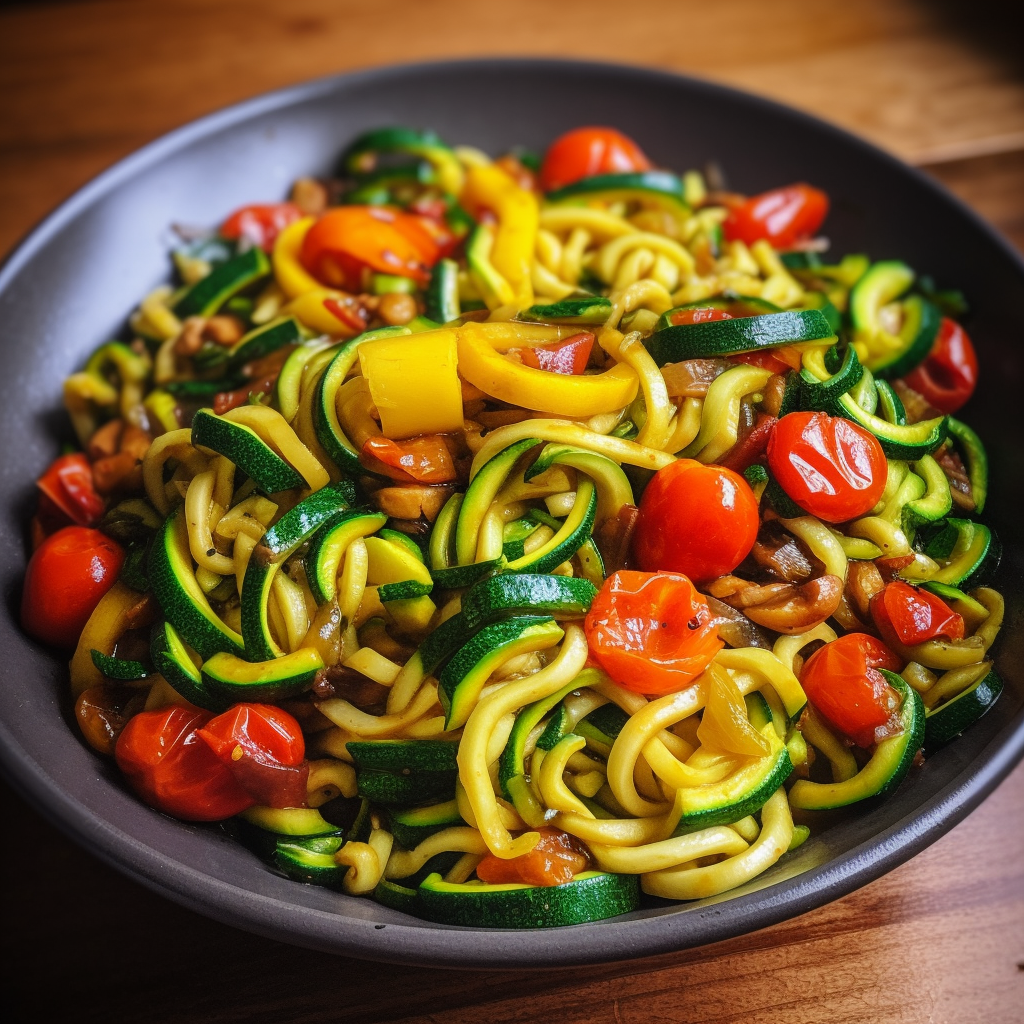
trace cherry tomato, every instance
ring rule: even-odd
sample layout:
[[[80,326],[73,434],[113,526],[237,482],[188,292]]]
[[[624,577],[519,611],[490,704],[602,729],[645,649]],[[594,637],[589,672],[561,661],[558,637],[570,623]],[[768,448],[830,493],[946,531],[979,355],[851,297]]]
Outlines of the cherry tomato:
[[[450,451],[443,438],[438,435],[425,435],[408,440],[396,441],[383,437],[371,437],[364,442],[359,458],[367,468],[401,482],[413,482],[429,484],[449,483],[457,478],[456,467]]]
[[[278,235],[288,226],[302,217],[302,211],[294,203],[288,202],[267,204],[254,204],[240,208],[230,215],[220,228],[220,235],[227,239],[245,238],[253,244],[267,251],[271,250]]]
[[[894,580],[870,600],[870,612],[877,628],[888,643],[913,646],[942,636],[952,641],[964,638],[965,626],[964,619],[937,596],[923,589],[919,589],[899,580]]]
[[[961,408],[972,395],[978,381],[978,362],[973,343],[960,325],[948,318],[943,318],[934,345],[923,363],[904,378],[909,386],[920,393],[934,407],[944,413],[951,414]]]
[[[276,706],[242,702],[198,728],[198,736],[232,773],[237,783],[259,804],[274,807],[296,807],[305,805],[307,793],[308,765],[304,760],[305,750],[301,728],[293,716]]]
[[[559,341],[537,346],[513,349],[524,365],[537,369],[568,375],[578,375],[583,373],[587,366],[595,338],[592,333],[583,332]]]
[[[35,638],[57,647],[74,647],[88,619],[103,596],[116,581],[125,557],[123,548],[98,530],[69,525],[44,540],[28,562],[22,595],[21,622],[24,629]]]
[[[634,141],[615,129],[604,127],[584,127],[575,129],[561,136],[552,143],[545,156],[539,176],[539,184],[543,191],[552,191],[590,176],[602,174],[648,171],[652,165]]]
[[[423,225],[419,217],[386,207],[352,205],[330,209],[314,224],[304,238],[300,255],[301,262],[310,272],[329,285],[357,291],[361,288],[361,269],[366,267],[382,273],[411,278],[422,284],[427,283],[430,268],[440,257],[439,246]]]
[[[570,882],[575,875],[587,869],[590,862],[589,856],[581,841],[562,831],[548,827],[538,829],[541,838],[533,849],[527,853],[510,859],[501,859],[489,853],[478,865],[476,871],[478,879],[488,884],[523,883],[539,886],[554,886]]]
[[[161,709],[137,714],[125,726],[116,743],[115,756],[118,765],[140,797],[150,806],[181,819],[195,821],[214,821],[229,818],[254,805],[256,801],[237,781],[233,772],[198,735],[199,730],[215,717],[208,711],[175,705]]]
[[[861,633],[851,633],[840,637],[816,651],[804,664],[800,679],[809,700],[830,724],[862,747],[869,747],[875,742],[875,729],[886,724],[899,708],[898,696],[878,670],[900,671],[901,660],[875,637]]]
[[[93,526],[101,518],[105,510],[105,502],[95,489],[92,468],[86,456],[81,453],[61,455],[50,466],[37,482],[37,488],[72,522],[82,526]]]
[[[867,512],[878,502],[884,489],[887,475],[887,462],[879,442],[871,433],[851,421],[819,412],[795,412],[782,417],[777,423],[767,446],[768,465],[776,480],[790,498],[812,515],[832,523],[844,522]]]
[[[810,238],[818,231],[828,212],[829,200],[825,193],[806,184],[800,183],[766,192],[750,198],[732,209],[722,225],[728,241],[740,240],[749,245],[763,239],[769,242],[777,249],[789,249],[799,241]]]
[[[701,674],[723,645],[707,602],[684,574],[663,572],[655,573],[621,570],[610,576],[593,602],[585,620],[585,627],[591,655],[610,676],[623,687],[642,694],[660,695],[681,690]]]
[[[759,524],[758,503],[747,481],[734,471],[715,465],[704,465],[694,460],[680,459],[657,472],[647,486],[640,504],[640,513],[633,541],[633,549],[641,568],[649,572],[664,570],[684,574],[699,582],[731,572],[749,553],[756,539]]]

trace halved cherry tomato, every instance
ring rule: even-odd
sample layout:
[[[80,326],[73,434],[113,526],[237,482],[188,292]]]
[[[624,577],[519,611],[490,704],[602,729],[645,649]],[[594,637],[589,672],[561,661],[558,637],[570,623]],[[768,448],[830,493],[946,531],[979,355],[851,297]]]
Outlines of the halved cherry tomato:
[[[900,671],[901,660],[880,641],[864,633],[849,633],[825,645],[808,658],[802,669],[800,680],[810,702],[833,726],[861,747],[870,747],[875,741],[875,729],[886,725],[899,710],[899,697],[878,669]]]
[[[934,407],[944,413],[950,414],[956,412],[972,395],[978,381],[978,362],[975,350],[970,338],[961,326],[949,318],[943,318],[934,345],[923,363],[905,377],[906,383],[921,394]]]
[[[554,886],[571,882],[574,875],[586,870],[590,863],[589,853],[580,840],[562,831],[544,826],[538,830],[540,838],[536,846],[528,853],[509,859],[501,859],[489,853],[478,865],[476,871],[478,879],[488,884],[523,883],[539,886]]]
[[[395,441],[385,437],[371,437],[364,442],[360,455],[361,462],[370,470],[381,473],[399,482],[413,482],[429,484],[439,484],[454,481],[458,476],[450,449],[440,435],[424,435],[409,440]]]
[[[647,486],[640,504],[640,514],[633,540],[633,549],[641,568],[649,572],[663,570],[683,574],[699,582],[731,572],[749,553],[756,539],[759,523],[757,501],[747,481],[734,471],[715,465],[704,465],[691,459],[680,459],[656,473]]]
[[[92,468],[85,454],[74,453],[60,456],[50,466],[37,482],[38,489],[73,522],[81,526],[92,526],[101,518],[105,510],[105,502],[95,489]]]
[[[254,805],[256,801],[239,783],[232,771],[199,736],[199,730],[214,718],[212,712],[177,705],[140,713],[131,718],[119,736],[115,749],[115,760],[135,790],[147,804],[177,818],[194,821],[215,821],[229,818]]]
[[[671,314],[669,318],[673,325],[686,325],[704,322],[712,322],[733,319],[733,315],[726,311],[713,307],[697,307],[678,310]]]
[[[300,254],[301,262],[312,274],[331,286],[357,291],[361,288],[360,272],[363,266],[382,273],[412,278],[423,285],[428,281],[430,269],[440,256],[439,246],[417,217],[388,207],[351,205],[330,209],[312,226],[304,238]]]
[[[941,637],[951,640],[963,639],[966,625],[961,615],[955,612],[939,597],[923,589],[919,589],[899,580],[894,580],[870,600],[870,612],[877,628],[888,643],[910,646]]]
[[[255,204],[243,207],[232,213],[222,225],[219,232],[222,237],[229,239],[245,238],[253,244],[267,251],[271,250],[278,235],[290,224],[300,219],[303,215],[298,206],[290,202]]]
[[[74,647],[87,621],[102,597],[116,581],[125,557],[123,548],[98,530],[77,526],[70,526],[59,530],[42,542],[28,563],[22,595],[21,620],[23,628],[35,638],[58,647]]]
[[[260,804],[273,807],[295,807],[306,806],[308,765],[305,761],[304,737],[298,722],[287,712],[273,705],[242,702],[200,727],[198,735],[220,761],[228,767],[241,787]]]
[[[746,202],[731,209],[722,226],[728,241],[740,240],[748,245],[764,238],[777,249],[788,249],[799,241],[810,238],[818,231],[828,212],[829,200],[825,193],[804,183],[793,185],[769,191],[750,198]]]
[[[701,674],[723,645],[713,616],[704,597],[684,574],[663,572],[655,573],[621,570],[610,576],[593,602],[585,620],[585,629],[592,657],[621,686],[642,694],[660,695],[681,690]]]
[[[871,433],[851,421],[819,412],[793,412],[778,420],[767,447],[768,465],[776,480],[790,498],[812,515],[832,523],[844,522],[867,512],[878,502],[884,489],[887,475],[887,462],[879,442]]]
[[[617,130],[605,127],[581,127],[565,133],[553,142],[546,153],[539,177],[539,183],[542,191],[551,191],[588,177],[600,174],[636,172],[650,170],[651,164],[635,142]]]
[[[517,348],[509,351],[516,353],[524,365],[537,369],[568,375],[578,375],[583,373],[587,366],[595,338],[593,334],[588,332],[582,332],[562,340],[532,347]]]

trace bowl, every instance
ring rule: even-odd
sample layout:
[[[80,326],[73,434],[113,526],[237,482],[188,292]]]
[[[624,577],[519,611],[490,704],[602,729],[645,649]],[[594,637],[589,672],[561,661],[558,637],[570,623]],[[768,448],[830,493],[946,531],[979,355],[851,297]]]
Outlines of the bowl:
[[[6,607],[0,627],[0,763],[20,793],[72,838],[124,873],[187,907],[253,932],[313,948],[391,962],[469,967],[546,966],[630,959],[703,944],[761,928],[838,898],[908,859],[957,823],[993,789],[1024,753],[1024,660],[1020,633],[1022,552],[1016,525],[1024,497],[1024,427],[1009,414],[1019,403],[1024,327],[1024,262],[992,229],[934,182],[865,142],[807,115],[728,88],[640,68],[568,61],[497,59],[384,68],[330,78],[270,93],[201,119],[156,141],[109,169],[67,201],[25,239],[0,272],[0,335],[4,364],[0,390],[0,435],[14,442],[0,463],[4,495],[0,568]],[[362,900],[285,880],[216,828],[175,821],[146,807],[125,788],[113,767],[80,742],[71,720],[66,664],[19,632],[17,613],[34,479],[53,457],[65,426],[60,385],[95,346],[122,328],[127,310],[167,275],[171,223],[214,224],[243,202],[277,200],[298,176],[329,173],[343,145],[364,128],[392,124],[433,127],[446,139],[497,153],[516,143],[540,150],[561,131],[587,123],[616,125],[635,138],[656,164],[682,170],[716,161],[731,188],[748,193],[803,179],[827,190],[834,203],[826,227],[836,253],[867,251],[875,258],[899,257],[943,286],[962,288],[974,309],[967,324],[981,354],[981,387],[963,414],[989,444],[994,473],[989,518],[1006,546],[998,584],[1007,596],[1007,623],[996,660],[1007,687],[995,708],[963,737],[928,759],[891,798],[828,826],[750,885],[716,899],[678,905],[654,899],[625,917],[566,929],[507,931],[451,928],[429,924]]]

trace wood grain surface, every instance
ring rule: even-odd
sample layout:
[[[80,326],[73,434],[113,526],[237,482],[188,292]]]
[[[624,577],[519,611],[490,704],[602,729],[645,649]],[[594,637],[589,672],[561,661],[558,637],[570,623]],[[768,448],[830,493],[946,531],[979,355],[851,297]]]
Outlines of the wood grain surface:
[[[56,203],[112,162],[170,128],[253,93],[327,73],[397,61],[486,54],[545,54],[624,61],[697,74],[770,95],[833,120],[926,167],[1024,249],[1024,54],[1004,14],[1014,5],[900,0],[718,0],[714,3],[511,0],[501,4],[459,0],[281,0],[82,0],[72,3],[4,3],[0,9],[0,254]],[[5,1019],[121,1022],[423,1022],[508,1024],[553,1019],[561,1023],[802,1024],[881,1022],[897,1024],[1019,1024],[1024,1018],[1024,769],[1023,765],[967,820],[915,859],[849,897],[771,929],[695,951],[585,970],[468,972],[383,967],[297,949],[242,933],[185,911],[125,879],[62,837],[5,786],[0,786],[3,833],[3,1002]]]

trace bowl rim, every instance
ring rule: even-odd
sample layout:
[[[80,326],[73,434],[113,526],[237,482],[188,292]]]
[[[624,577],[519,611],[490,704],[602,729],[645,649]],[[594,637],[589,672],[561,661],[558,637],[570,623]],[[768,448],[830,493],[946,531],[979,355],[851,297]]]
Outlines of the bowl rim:
[[[384,925],[264,896],[205,874],[141,842],[75,802],[0,720],[0,769],[11,785],[57,828],[129,878],[183,906],[221,922],[292,944],[364,959],[403,964],[471,968],[549,967],[628,960],[708,944],[773,925],[843,897],[911,858],[964,818],[1005,778],[1024,755],[1024,712],[1023,708],[954,779],[913,813],[835,858],[766,888],[687,911],[686,935],[681,934],[675,913],[632,920],[612,920],[565,928],[514,931],[389,923]],[[371,87],[377,82],[453,70],[466,73],[498,65],[542,74],[576,69],[627,80],[687,88],[697,95],[727,98],[830,135],[900,169],[921,187],[953,206],[1024,275],[1024,259],[997,230],[935,180],[864,139],[808,113],[740,89],[673,72],[604,61],[507,56],[447,59],[378,66],[327,76],[266,92],[207,114],[158,137],[111,165],[69,196],[25,234],[0,264],[0,295],[28,261],[82,211],[122,182],[188,145],[256,117],[351,86]]]

